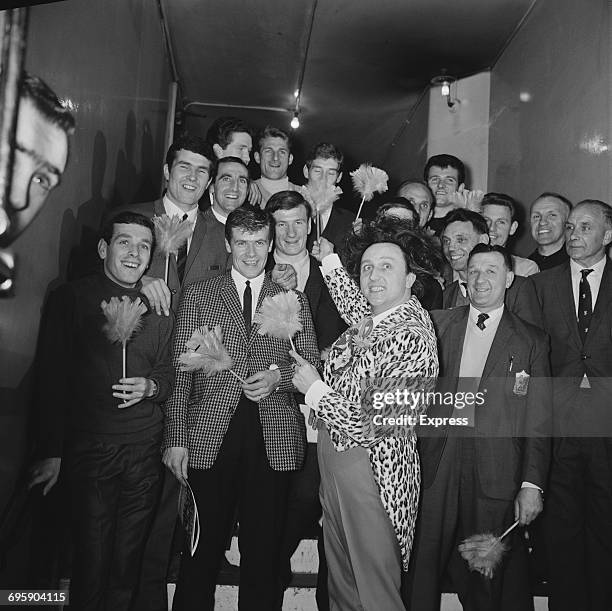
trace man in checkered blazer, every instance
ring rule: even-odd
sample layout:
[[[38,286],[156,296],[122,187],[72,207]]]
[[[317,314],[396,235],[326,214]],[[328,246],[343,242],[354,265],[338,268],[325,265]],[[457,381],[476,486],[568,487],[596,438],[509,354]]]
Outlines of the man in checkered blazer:
[[[304,422],[293,396],[290,342],[258,334],[259,326],[250,322],[264,298],[283,292],[281,287],[271,281],[264,273],[267,257],[272,246],[273,230],[269,213],[250,207],[242,207],[229,214],[225,230],[226,247],[232,258],[232,270],[220,276],[190,285],[184,292],[176,323],[173,362],[177,370],[176,384],[167,405],[163,447],[165,463],[179,481],[188,480],[196,498],[202,531],[194,557],[184,553],[173,606],[174,610],[213,609],[216,580],[237,507],[240,526],[239,537],[241,556],[240,609],[272,609],[277,590],[279,543],[283,528],[289,472],[300,468],[304,457],[305,441]],[[229,370],[207,378],[202,372],[179,372],[178,360],[194,330],[203,325],[221,325],[224,344],[233,361],[232,370],[246,382],[241,383]],[[319,354],[308,303],[303,294],[298,293],[301,308],[300,317],[303,329],[293,337],[297,351],[315,366],[319,365]]]

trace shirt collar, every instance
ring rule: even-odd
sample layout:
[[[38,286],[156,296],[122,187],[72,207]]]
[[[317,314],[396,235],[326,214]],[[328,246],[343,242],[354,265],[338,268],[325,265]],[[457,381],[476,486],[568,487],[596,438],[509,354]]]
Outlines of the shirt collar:
[[[581,278],[581,271],[584,269],[592,269],[593,271],[588,277],[602,277],[606,261],[606,257],[605,252],[602,258],[598,262],[591,266],[587,268],[580,265],[572,259],[570,257],[570,265],[571,273],[572,277],[576,277]]]
[[[504,305],[502,302],[502,305],[495,309],[487,313],[489,317],[486,323],[487,326],[495,322],[500,319],[503,313],[504,309]],[[472,324],[477,324],[478,318],[482,312],[470,304],[469,309],[469,319],[474,323]]]
[[[261,176],[260,180],[262,185],[269,193],[274,194],[279,192],[284,191],[289,189],[289,181],[288,176],[277,180],[272,180],[265,177]]]
[[[224,225],[226,224],[227,217],[225,217],[220,214],[216,211],[212,205],[211,206],[211,210],[213,214],[218,221]]]
[[[373,325],[373,329],[379,324],[402,306],[406,302],[403,302],[383,312],[372,317]]]
[[[249,280],[251,289],[255,293],[259,293],[263,284],[265,276],[265,269],[261,274],[254,278],[246,278],[238,271],[232,266],[231,272],[231,276],[236,286],[239,293],[243,293],[246,286],[246,281]]]
[[[186,212],[177,206],[169,197],[165,194],[163,198],[163,203],[166,214],[171,217],[174,216],[179,216],[181,219],[185,213],[187,214],[187,219],[190,223],[194,224],[196,222],[198,211],[198,207],[196,204],[193,208]]]
[[[284,254],[279,252],[275,249],[273,254],[275,262],[280,263],[285,263],[303,265],[309,260],[309,254],[306,249],[297,255],[292,256],[288,256]]]

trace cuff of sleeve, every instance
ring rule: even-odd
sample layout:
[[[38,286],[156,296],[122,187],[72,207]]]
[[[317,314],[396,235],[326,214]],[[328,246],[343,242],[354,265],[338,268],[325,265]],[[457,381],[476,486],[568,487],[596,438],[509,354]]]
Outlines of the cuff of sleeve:
[[[333,390],[321,380],[316,380],[309,388],[305,395],[305,402],[307,406],[311,408],[316,410],[319,402],[322,397]]]
[[[343,266],[337,253],[332,253],[323,258],[321,266],[321,270],[324,276],[329,275],[335,270]]]
[[[540,487],[530,482],[525,481],[521,483],[521,488],[533,488],[539,490],[543,495],[544,491]]]

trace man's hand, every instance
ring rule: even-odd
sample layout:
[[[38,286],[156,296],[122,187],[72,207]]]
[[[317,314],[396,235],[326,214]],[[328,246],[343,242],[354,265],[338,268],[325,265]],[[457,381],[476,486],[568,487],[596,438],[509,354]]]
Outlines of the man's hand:
[[[312,248],[311,253],[320,263],[328,255],[333,253],[335,245],[322,236],[319,240],[314,242]]]
[[[188,458],[188,449],[183,447],[170,447],[164,451],[162,459],[163,464],[168,468],[181,484],[185,484],[187,480]]]
[[[280,285],[285,290],[294,290],[297,286],[297,273],[291,264],[276,264],[271,273],[271,277],[272,281]]]
[[[456,191],[450,194],[448,199],[458,207],[463,208],[480,213],[481,211],[481,203],[484,196],[484,192],[480,190],[471,191],[465,188],[463,182]]]
[[[171,304],[171,293],[166,283],[163,279],[150,277],[145,275],[141,278],[142,284],[141,292],[148,300],[151,306],[159,316],[163,313],[167,316],[169,315]]]
[[[296,389],[303,394],[305,394],[314,382],[321,380],[321,378],[315,367],[313,366],[296,352],[292,350],[288,353],[296,362],[294,369],[294,374],[292,381]]]
[[[281,380],[281,374],[278,369],[261,371],[254,374],[247,378],[242,386],[245,396],[252,401],[258,402],[271,394],[277,387]]]
[[[250,184],[248,199],[249,203],[253,206],[259,207],[263,209],[266,203],[264,200],[263,195],[259,187],[260,186],[253,181]]]
[[[112,386],[113,391],[113,396],[125,402],[117,406],[122,409],[130,407],[143,399],[152,395],[154,391],[154,385],[152,380],[142,377],[132,377],[130,378],[123,378],[119,379],[119,383]]]
[[[540,514],[543,509],[543,504],[542,495],[539,489],[528,487],[521,488],[514,501],[515,515],[515,520],[519,520],[520,526],[525,526],[529,524]]]
[[[61,457],[49,457],[36,462],[30,470],[30,480],[28,484],[28,490],[39,484],[44,483],[43,495],[46,495],[56,483],[59,476],[61,465]]]

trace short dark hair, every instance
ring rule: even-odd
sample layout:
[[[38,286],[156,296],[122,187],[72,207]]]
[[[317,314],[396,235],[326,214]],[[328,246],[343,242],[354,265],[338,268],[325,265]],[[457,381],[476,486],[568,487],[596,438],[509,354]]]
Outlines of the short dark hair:
[[[68,135],[73,135],[75,128],[75,118],[45,81],[38,77],[23,71],[19,82],[19,95],[21,99],[27,99],[31,100],[37,110],[49,121],[60,128]]]
[[[280,129],[270,125],[267,125],[264,129],[259,132],[257,136],[257,151],[261,153],[261,148],[263,140],[267,138],[279,138],[284,140],[287,144],[287,148],[291,151],[292,143],[290,137],[287,133]]]
[[[481,235],[488,234],[488,227],[485,219],[480,214],[473,211],[462,208],[451,210],[444,218],[444,223],[442,233],[452,222],[468,222],[472,224],[477,234]]]
[[[486,253],[498,253],[502,255],[504,260],[505,265],[508,271],[513,271],[513,261],[509,251],[504,246],[479,243],[471,250],[468,256],[468,263],[474,255]]]
[[[247,177],[250,183],[250,178],[249,174],[248,167],[241,158],[233,156],[227,156],[216,160],[214,169],[214,173],[211,173],[212,180],[213,184],[219,173],[221,166],[228,163],[236,163],[244,167],[247,171]]]
[[[575,204],[574,209],[582,205],[591,205],[597,207],[601,212],[604,218],[604,222],[610,230],[612,228],[612,207],[604,201],[595,199],[585,199]]]
[[[232,232],[234,228],[249,232],[256,232],[268,227],[270,243],[274,241],[274,229],[273,220],[269,212],[248,204],[244,205],[234,210],[228,215],[225,226],[225,237],[227,242],[231,244]]]
[[[311,207],[301,194],[296,191],[285,190],[272,195],[265,206],[265,210],[272,216],[277,210],[291,210],[303,206],[306,211],[308,220],[311,218]]]
[[[186,150],[203,156],[211,162],[210,175],[214,174],[215,157],[211,147],[204,139],[199,136],[187,133],[183,133],[177,137],[169,148],[166,155],[165,161],[170,171],[177,154],[181,150]]]
[[[371,245],[378,243],[389,243],[397,245],[402,251],[406,264],[407,272],[413,272],[416,276],[416,280],[413,286],[413,293],[418,297],[423,296],[423,282],[424,276],[438,276],[442,263],[442,256],[439,249],[434,243],[430,237],[414,229],[412,225],[401,219],[389,217],[384,217],[378,221],[364,224],[359,234],[350,232],[345,242],[344,254],[347,272],[358,282],[360,277],[361,260],[364,253]]]
[[[253,130],[248,124],[241,119],[236,117],[220,117],[212,123],[207,132],[206,139],[210,146],[217,144],[224,150],[230,144],[234,133],[246,133],[253,137]]]
[[[486,205],[495,205],[504,207],[510,210],[511,216],[511,222],[517,221],[516,216],[517,205],[515,200],[509,195],[501,193],[490,192],[484,195],[481,205],[482,209]]]
[[[458,173],[458,185],[465,183],[465,165],[460,159],[452,155],[446,154],[438,154],[440,155],[435,155],[429,158],[424,169],[424,180],[428,182],[429,171],[434,165],[443,169],[449,167],[456,169]]]
[[[568,214],[572,211],[573,206],[572,202],[564,196],[555,192],[551,192],[545,191],[536,198],[531,205],[531,208],[538,201],[544,198],[553,198],[558,200],[562,202],[566,206],[568,210]]]
[[[375,221],[379,221],[383,217],[387,216],[386,214],[390,209],[397,208],[401,208],[410,212],[413,214],[413,226],[416,227],[419,222],[419,215],[413,204],[407,199],[403,197],[397,196],[395,197],[385,198],[385,203],[379,206],[376,211]],[[401,219],[405,222],[411,222],[407,219]]]
[[[306,166],[310,168],[315,159],[319,158],[324,159],[335,159],[338,164],[338,171],[341,173],[344,159],[343,153],[334,145],[330,143],[317,143],[309,152],[306,162]]]
[[[122,211],[109,218],[104,224],[101,230],[99,237],[109,245],[114,233],[114,226],[117,224],[128,224],[139,225],[147,228],[151,231],[152,237],[152,243],[151,252],[153,252],[155,245],[155,232],[154,225],[151,219],[142,214],[130,211]]]

